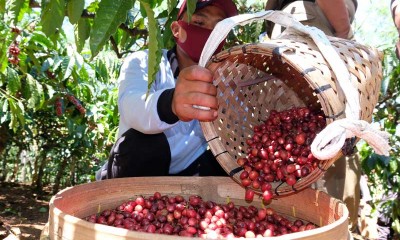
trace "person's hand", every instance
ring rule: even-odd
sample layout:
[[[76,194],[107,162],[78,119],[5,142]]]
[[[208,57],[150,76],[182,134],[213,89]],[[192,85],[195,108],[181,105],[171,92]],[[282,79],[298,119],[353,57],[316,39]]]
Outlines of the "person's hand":
[[[174,95],[172,101],[172,112],[182,121],[189,121],[195,119],[202,121],[211,121],[215,120],[217,116],[218,102],[216,97],[217,91],[216,87],[212,83],[212,73],[207,69],[196,65],[182,69],[180,73],[175,88]],[[209,107],[209,110],[205,109]],[[207,107],[204,109],[200,108]],[[201,106],[197,107],[194,106]]]

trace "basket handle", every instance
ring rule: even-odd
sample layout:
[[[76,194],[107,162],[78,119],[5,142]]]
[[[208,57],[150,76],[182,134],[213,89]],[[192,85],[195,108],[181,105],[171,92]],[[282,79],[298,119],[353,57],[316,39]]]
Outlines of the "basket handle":
[[[211,57],[221,42],[226,38],[228,34],[235,26],[248,24],[258,20],[268,20],[286,27],[288,32],[291,31],[303,35],[307,35],[311,37],[319,49],[325,60],[329,63],[337,78],[339,85],[339,90],[341,88],[347,100],[346,109],[346,117],[356,120],[359,119],[360,106],[359,101],[359,94],[356,88],[351,84],[350,75],[346,67],[336,52],[331,45],[325,34],[320,30],[314,27],[306,26],[302,24],[291,15],[282,11],[274,11],[270,10],[249,14],[243,14],[224,19],[217,24],[208,39],[203,50],[199,61],[199,65],[204,67]]]
[[[389,155],[390,147],[388,143],[389,135],[385,132],[376,130],[367,122],[360,119],[360,110],[359,93],[357,89],[352,85],[349,72],[345,65],[323,32],[317,28],[303,25],[290,14],[280,11],[274,11],[270,10],[249,14],[243,14],[221,20],[215,27],[207,41],[200,57],[199,65],[205,67],[206,63],[208,62],[220,43],[225,39],[233,27],[240,25],[245,25],[257,20],[268,20],[281,25],[287,28],[284,32],[291,32],[302,35],[309,36],[315,43],[322,55],[331,67],[336,76],[339,94],[344,94],[347,101],[345,111],[346,118],[341,121],[337,120],[340,124],[330,124],[316,137],[311,146],[313,154],[318,158],[322,160],[330,159],[337,155],[345,143],[346,138],[351,138],[355,136],[362,138],[368,142],[378,154]]]

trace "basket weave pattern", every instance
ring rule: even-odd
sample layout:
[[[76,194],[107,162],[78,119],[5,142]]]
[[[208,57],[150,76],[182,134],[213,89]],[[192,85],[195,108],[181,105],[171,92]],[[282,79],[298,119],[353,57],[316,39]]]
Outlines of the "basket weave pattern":
[[[326,116],[327,125],[336,119],[345,118],[345,107],[346,99],[336,84],[336,76],[311,39],[296,35],[286,35],[284,39],[271,40],[267,43],[260,43],[236,46],[217,54],[208,62],[207,67],[214,72],[214,83],[218,89],[219,111],[218,119],[213,122],[201,122],[202,129],[212,151],[223,168],[236,182],[241,183],[239,176],[242,169],[236,162],[236,158],[246,156],[246,139],[253,135],[253,127],[260,124],[268,117],[271,110],[281,111],[295,107],[307,106],[313,110],[322,110]],[[358,89],[360,100],[360,119],[371,122],[373,110],[378,100],[380,84],[382,77],[381,54],[376,50],[348,40],[328,37],[332,45],[349,70],[351,83]],[[322,175],[342,154],[338,154],[335,158],[325,161],[321,161],[319,168],[300,180],[293,186],[289,186],[285,183],[273,183],[276,196],[286,195],[305,188],[319,179]]]

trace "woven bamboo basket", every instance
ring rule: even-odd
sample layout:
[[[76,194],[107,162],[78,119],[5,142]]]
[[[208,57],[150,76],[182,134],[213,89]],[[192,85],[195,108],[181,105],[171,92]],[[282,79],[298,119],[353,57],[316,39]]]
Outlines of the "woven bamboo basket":
[[[247,206],[252,205],[258,208],[262,207],[259,197],[250,203],[244,201],[244,189],[237,184],[228,177],[139,177],[137,178],[119,178],[84,184],[65,189],[53,196],[50,202],[48,233],[43,234],[43,239],[84,240],[102,239],[113,240],[137,240],[141,239],[156,240],[191,239],[200,239],[130,231],[125,229],[104,225],[91,223],[82,219],[101,210],[114,208],[123,202],[138,196],[151,196],[157,191],[164,195],[172,196],[180,194],[186,198],[191,195],[199,195],[205,200],[210,200],[220,203],[226,203],[228,199],[238,206]],[[348,210],[342,202],[322,192],[310,189],[278,200],[273,200],[269,206],[288,218],[302,219],[320,226],[315,229],[302,232],[287,234],[280,237],[267,237],[262,239],[280,240],[284,239],[331,240],[341,240],[352,239],[348,229]]]
[[[258,125],[267,118],[272,110],[282,111],[295,107],[301,107],[306,106],[314,110],[322,110],[326,117],[327,124],[345,117],[346,98],[337,85],[336,74],[314,41],[309,36],[295,32],[290,32],[280,38],[263,43],[255,43],[232,47],[214,56],[205,64],[214,74],[214,83],[217,87],[219,104],[218,119],[212,122],[201,122],[202,129],[210,148],[220,164],[233,179],[240,184],[240,174],[243,170],[235,161],[240,157],[246,156],[246,139],[252,136],[254,126]],[[381,60],[382,54],[375,49],[364,46],[356,42],[332,37],[326,37],[349,72],[351,84],[356,88],[359,94],[360,110],[359,115],[360,119],[371,122],[373,110],[378,100],[382,71]],[[304,189],[319,179],[323,174],[343,153],[339,152],[336,156],[325,161],[321,161],[318,168],[292,186],[280,182],[273,183],[274,192],[276,196],[283,196]],[[258,19],[278,20],[283,18],[287,21],[288,16],[276,12],[272,15],[266,14]],[[204,57],[200,61],[206,62],[209,57]]]

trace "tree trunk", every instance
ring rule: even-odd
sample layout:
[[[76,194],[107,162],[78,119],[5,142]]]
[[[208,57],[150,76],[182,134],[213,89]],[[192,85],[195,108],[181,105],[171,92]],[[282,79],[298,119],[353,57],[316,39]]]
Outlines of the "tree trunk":
[[[19,147],[19,149],[18,153],[14,159],[13,162],[14,160],[14,165],[12,174],[9,180],[10,181],[12,182],[17,180],[18,182],[18,176],[19,168],[21,161],[19,157],[21,156],[22,151],[23,151],[21,147]]]
[[[0,154],[2,154],[5,149],[7,145],[8,138],[7,129],[4,125],[1,125],[0,128]]]
[[[38,168],[39,164],[38,164],[41,158],[42,153],[39,153],[34,159],[33,168],[32,173],[33,171],[32,178],[32,184],[33,186],[35,182],[36,183],[38,176]]]
[[[6,178],[7,174],[7,160],[5,156],[9,155],[8,154],[8,149],[5,149],[4,154],[0,154],[2,155],[2,158],[0,159],[4,160],[2,162],[2,168],[0,176],[0,182],[4,182]]]
[[[19,169],[19,161],[17,160],[20,160],[16,158],[15,157],[14,162],[13,166],[14,164],[12,175],[11,175],[9,180],[7,181],[13,182],[17,180],[18,173]]]
[[[75,180],[76,176],[75,178],[76,173],[75,175],[76,167],[75,169],[76,163],[76,159],[74,156],[72,159],[70,171],[70,176],[71,186],[72,186],[76,185],[76,178]]]
[[[46,152],[47,152],[45,149],[44,153],[40,154],[38,161],[39,161],[39,169],[38,167],[37,177],[35,183],[35,190],[38,192],[42,192],[43,188],[43,183],[44,169],[46,165],[47,160],[46,162],[47,157]]]
[[[4,182],[6,178],[7,172],[7,159],[4,157],[8,155],[7,154],[8,150],[6,148],[7,144],[8,136],[6,129],[3,124],[0,127],[0,156],[2,156],[2,168],[0,176],[0,182]]]
[[[53,194],[55,194],[59,191],[60,185],[61,180],[63,175],[65,171],[65,169],[67,165],[68,158],[64,158],[59,166],[59,167],[55,181],[53,187]]]

